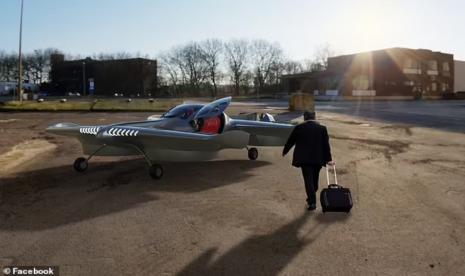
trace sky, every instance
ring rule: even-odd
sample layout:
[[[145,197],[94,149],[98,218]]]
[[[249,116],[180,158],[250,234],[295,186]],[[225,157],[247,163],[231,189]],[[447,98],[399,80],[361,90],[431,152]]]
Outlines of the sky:
[[[226,40],[238,38],[251,39],[265,39],[280,44],[289,58],[299,60],[312,58],[316,49],[328,44],[339,55],[392,47],[424,48],[454,54],[455,59],[465,60],[465,1],[433,0],[390,1],[362,0],[329,0],[325,1],[301,0],[184,0],[37,0],[24,0],[23,35],[23,51],[27,52],[35,49],[53,47],[73,55],[90,56],[95,53],[125,51],[154,57],[171,47],[192,41],[214,38]],[[20,0],[0,0],[0,50],[9,52],[18,50]]]

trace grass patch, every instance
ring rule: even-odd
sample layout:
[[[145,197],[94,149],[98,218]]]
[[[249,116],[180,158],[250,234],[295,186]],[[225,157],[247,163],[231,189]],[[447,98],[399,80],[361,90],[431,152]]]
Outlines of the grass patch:
[[[6,102],[0,105],[0,111],[90,111],[146,111],[163,112],[177,105],[182,103],[182,101],[177,99],[161,100],[155,100],[154,102],[150,102],[146,99],[135,99],[130,102],[124,99],[108,99],[110,100],[86,101],[73,101],[61,102],[56,100],[40,102],[32,101],[25,101],[21,102],[17,101],[12,101]]]
[[[117,100],[105,100],[96,102],[92,107],[92,111],[152,111],[161,112],[166,111],[174,106],[181,104],[183,102],[180,100],[173,100],[173,99],[150,102],[146,99],[136,99],[129,102],[123,99]]]
[[[18,101],[9,101],[0,106],[0,111],[88,111],[91,109],[93,102],[66,102],[62,103],[59,101],[46,101],[42,102],[28,101],[23,101],[22,103]]]

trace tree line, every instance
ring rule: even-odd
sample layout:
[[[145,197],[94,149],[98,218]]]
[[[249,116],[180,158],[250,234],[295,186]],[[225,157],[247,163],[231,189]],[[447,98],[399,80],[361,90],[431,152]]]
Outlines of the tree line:
[[[44,49],[37,49],[29,53],[22,54],[23,80],[26,82],[37,84],[41,84],[50,81],[51,61],[51,54],[61,54],[65,55],[65,60],[72,60],[83,59],[83,56],[79,55],[64,54],[61,50],[53,48],[48,48]],[[8,53],[4,51],[0,51],[0,81],[13,82],[18,82],[18,69],[19,61],[18,63],[19,56],[17,52]],[[149,55],[141,55],[139,52],[134,54],[123,51],[112,53],[103,53],[93,54],[90,58],[97,60],[106,60],[125,59],[138,57],[149,58]]]
[[[38,49],[26,54],[22,56],[23,78],[26,82],[40,84],[49,80],[49,73],[51,69],[50,56],[54,53],[59,53],[59,50],[52,48],[48,48],[46,49]],[[7,53],[4,51],[0,51],[0,81],[15,82],[18,80],[18,62],[19,56],[17,52]]]
[[[304,72],[325,70],[327,63],[327,57],[334,53],[328,45],[323,45],[316,49],[312,58],[301,61],[292,60],[286,57],[282,48],[278,43],[274,43],[264,40],[233,39],[225,42],[218,39],[209,39],[201,41],[194,41],[176,46],[158,55],[158,82],[160,91],[173,96],[191,95],[196,96],[210,96],[215,97],[220,92],[224,94],[245,95],[252,93],[264,93],[275,92],[280,89],[280,79],[283,74],[292,74]],[[51,60],[51,54],[64,54],[59,49],[48,48],[46,49],[38,49],[23,55],[23,78],[26,82],[40,84],[50,82]],[[0,81],[14,82],[18,80],[18,54],[0,51]],[[138,57],[149,58],[148,54],[143,56],[139,52],[134,54],[122,51],[114,53],[103,53],[93,54],[91,58],[97,60],[125,59]],[[68,60],[83,59],[81,55],[71,55],[67,54],[64,59]]]
[[[325,69],[327,65],[326,58],[334,53],[328,45],[321,46],[315,51],[313,59],[301,61],[291,60],[285,56],[282,48],[278,43],[274,43],[264,40],[256,40],[234,39],[226,42],[216,39],[209,39],[197,42],[195,41],[174,47],[160,55],[158,59],[160,67],[159,74],[159,81],[169,94],[176,96],[188,94],[196,96],[200,96],[205,91],[209,91],[212,97],[218,95],[220,85],[223,93],[237,95],[253,93],[259,94],[280,91],[280,79],[283,74],[293,74],[312,71],[320,71]]]

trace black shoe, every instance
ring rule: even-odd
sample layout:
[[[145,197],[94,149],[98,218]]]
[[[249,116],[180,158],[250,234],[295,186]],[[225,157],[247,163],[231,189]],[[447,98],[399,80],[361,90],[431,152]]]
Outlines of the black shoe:
[[[316,204],[309,204],[307,209],[310,211],[312,211],[316,210]]]

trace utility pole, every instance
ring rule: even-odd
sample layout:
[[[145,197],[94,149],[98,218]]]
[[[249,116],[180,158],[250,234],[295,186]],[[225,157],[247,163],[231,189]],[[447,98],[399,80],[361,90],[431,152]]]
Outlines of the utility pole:
[[[22,28],[23,8],[23,0],[21,0],[21,8],[20,23],[19,42],[19,49],[18,68],[19,73],[18,80],[18,92],[20,100],[21,103],[23,99],[22,82],[22,37]]]
[[[83,80],[83,96],[87,95],[86,94],[86,86],[85,71],[85,64],[87,63],[83,62],[82,63]]]

